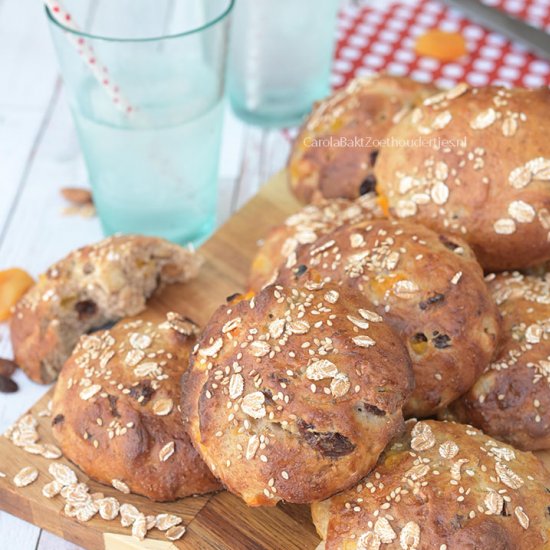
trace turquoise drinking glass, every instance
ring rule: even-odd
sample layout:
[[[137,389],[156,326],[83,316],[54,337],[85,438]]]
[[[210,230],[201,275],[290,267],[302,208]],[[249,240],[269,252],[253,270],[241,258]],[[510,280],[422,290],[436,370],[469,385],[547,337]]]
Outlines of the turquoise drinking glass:
[[[73,0],[64,2],[62,9],[50,1],[46,9],[80,143],[87,167],[95,204],[105,233],[138,233],[165,237],[175,242],[199,244],[214,230],[216,220],[218,167],[223,117],[224,82],[229,22],[234,0]]]
[[[250,123],[262,126],[290,126],[298,124],[311,109],[314,102],[328,95],[330,90],[330,71],[336,39],[336,16],[341,0],[237,0],[233,17],[229,59],[228,92],[233,110],[242,119]]]

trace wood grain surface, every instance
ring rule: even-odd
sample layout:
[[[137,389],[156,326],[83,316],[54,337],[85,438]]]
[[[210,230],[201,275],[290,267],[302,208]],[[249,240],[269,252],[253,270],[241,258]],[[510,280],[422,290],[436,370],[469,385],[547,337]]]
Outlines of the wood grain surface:
[[[75,467],[80,481],[88,482],[91,492],[99,491],[134,505],[147,514],[166,512],[181,515],[188,530],[181,540],[171,543],[157,530],[150,531],[148,537],[159,540],[140,542],[130,536],[129,528],[123,528],[118,519],[108,522],[96,516],[90,522],[80,523],[62,514],[63,501],[59,496],[49,500],[41,494],[41,487],[52,478],[47,471],[50,461],[16,447],[7,438],[0,438],[0,470],[8,475],[0,481],[0,508],[83,547],[93,549],[119,550],[141,548],[205,550],[313,550],[320,543],[310,519],[309,506],[281,505],[274,508],[249,508],[238,498],[226,492],[208,496],[184,499],[171,503],[154,503],[140,496],[122,494],[113,489],[91,481]],[[167,311],[177,311],[191,317],[201,324],[205,323],[213,311],[228,295],[244,290],[250,262],[255,252],[258,240],[264,236],[271,227],[300,207],[287,190],[285,175],[281,173],[272,179],[259,193],[222,227],[200,250],[206,261],[199,278],[186,285],[173,285],[151,300],[150,306],[142,317],[159,318]],[[39,420],[40,443],[54,442],[50,427],[51,418],[38,416],[39,412],[45,410],[51,395],[51,390],[30,410]],[[15,488],[12,478],[22,467],[33,465],[40,471],[37,481],[24,488]],[[550,467],[550,452],[538,453]],[[64,458],[59,461],[69,464]]]

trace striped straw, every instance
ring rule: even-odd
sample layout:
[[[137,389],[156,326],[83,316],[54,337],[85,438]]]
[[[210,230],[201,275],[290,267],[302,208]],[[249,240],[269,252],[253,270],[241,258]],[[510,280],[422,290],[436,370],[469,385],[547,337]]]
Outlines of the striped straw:
[[[128,116],[136,110],[123,94],[118,85],[114,82],[110,76],[108,68],[98,59],[94,52],[93,48],[84,37],[76,35],[66,31],[67,40],[74,46],[76,50],[90,70],[94,77],[109,96],[116,107]],[[70,13],[63,8],[59,1],[55,0],[44,0],[45,4],[54,18],[60,25],[71,29],[77,32],[81,31]]]

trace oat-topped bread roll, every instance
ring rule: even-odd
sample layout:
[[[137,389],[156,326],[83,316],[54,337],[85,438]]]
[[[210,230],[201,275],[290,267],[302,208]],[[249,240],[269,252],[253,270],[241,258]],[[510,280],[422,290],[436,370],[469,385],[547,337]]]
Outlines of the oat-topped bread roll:
[[[255,297],[220,307],[208,323],[192,356],[191,368],[184,377],[183,413],[188,419],[192,441],[212,470],[230,491],[240,496],[251,506],[274,505],[279,501],[306,503],[325,498],[351,485],[372,468],[385,446],[402,429],[403,419],[401,409],[411,390],[413,382],[409,359],[403,345],[388,325],[366,304],[360,308],[352,291],[307,281],[302,288],[267,287]]]
[[[201,259],[191,251],[159,238],[140,236],[115,236],[75,251],[49,268],[15,306],[10,325],[12,342],[16,361],[32,380],[43,383],[52,382],[76,344],[80,335],[126,316],[135,315],[143,310],[147,299],[158,288],[166,283],[182,282],[196,276],[201,263]]]
[[[183,425],[179,402],[187,387],[180,385],[181,377],[187,367],[197,328],[192,321],[170,312],[161,324],[137,320],[120,322],[111,329],[83,336],[61,372],[55,390],[52,410],[54,434],[67,458],[73,461],[91,478],[126,492],[130,491],[162,502],[194,494],[206,493],[221,488],[193,447]]]
[[[490,278],[489,287],[503,315],[504,344],[497,357],[469,391],[450,406],[450,414],[459,420],[473,424],[491,435],[525,450],[550,449],[550,273],[543,279],[538,277],[506,272]]]
[[[528,267],[550,259],[550,141],[547,137],[550,130],[550,89],[507,89],[498,87],[472,88],[462,84],[452,90],[430,97],[390,131],[388,138],[395,140],[425,140],[425,146],[382,147],[376,168],[379,192],[386,197],[392,214],[400,219],[412,217],[438,231],[444,231],[462,236],[472,247],[485,270],[499,270]]]
[[[333,198],[340,197],[352,199],[374,190],[376,183],[373,170],[380,144],[378,140],[383,139],[393,124],[416,104],[437,91],[433,86],[416,82],[408,78],[382,75],[354,79],[343,89],[317,104],[303,126],[294,143],[288,166],[290,188],[302,202],[313,202],[322,198]]]
[[[317,205],[307,205],[298,212],[288,217],[284,223],[272,229],[262,243],[252,264],[249,280],[249,286],[253,291],[258,291],[265,286],[273,283],[277,276],[280,266],[294,267],[296,260],[296,252],[299,246],[313,243],[319,237],[330,232],[342,224],[383,217],[383,213],[378,204],[376,194],[368,193],[353,201],[342,199],[321,200]]]
[[[361,550],[372,549],[387,550],[542,550],[550,547],[550,518],[549,503],[550,475],[538,459],[530,453],[521,452],[487,437],[483,433],[465,425],[433,421],[408,421],[406,434],[387,449],[376,468],[356,486],[326,501],[312,505],[313,520],[327,550]]]
[[[376,310],[400,335],[406,344],[413,363],[416,387],[405,407],[405,415],[421,417],[429,416],[467,391],[483,371],[493,357],[499,333],[499,314],[485,284],[482,271],[469,247],[459,239],[438,234],[419,224],[386,220],[374,220],[344,225],[313,243],[299,249],[295,268],[281,268],[278,283],[291,284],[300,280],[301,274],[308,270],[320,279],[351,286],[359,290],[363,298],[374,304]]]

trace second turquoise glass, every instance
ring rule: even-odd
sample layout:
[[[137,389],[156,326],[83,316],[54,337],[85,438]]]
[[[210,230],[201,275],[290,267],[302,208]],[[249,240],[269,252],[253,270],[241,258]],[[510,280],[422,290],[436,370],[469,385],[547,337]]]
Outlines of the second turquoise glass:
[[[228,77],[228,89],[232,107],[238,116],[248,122],[266,126],[288,126],[297,124],[311,109],[313,102],[328,95],[331,63],[333,55],[336,35],[336,15],[341,0],[237,0],[233,18]]]

